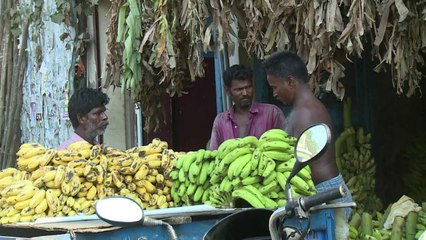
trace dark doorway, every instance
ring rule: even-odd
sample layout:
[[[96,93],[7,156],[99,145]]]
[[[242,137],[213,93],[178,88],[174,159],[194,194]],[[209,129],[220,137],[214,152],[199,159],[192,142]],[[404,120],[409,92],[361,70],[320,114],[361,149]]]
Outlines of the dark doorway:
[[[184,151],[197,150],[203,148],[205,149],[210,136],[213,123],[216,113],[215,73],[214,68],[214,58],[204,58],[205,70],[205,77],[196,79],[193,86],[188,89],[188,93],[180,97],[174,97],[172,100],[172,109],[173,149],[176,151]]]

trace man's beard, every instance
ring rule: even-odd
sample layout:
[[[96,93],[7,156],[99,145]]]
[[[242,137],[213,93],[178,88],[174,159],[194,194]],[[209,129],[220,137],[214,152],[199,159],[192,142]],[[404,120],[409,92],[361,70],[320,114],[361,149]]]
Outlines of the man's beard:
[[[87,135],[94,139],[95,138],[100,135],[104,134],[106,130],[108,123],[104,124],[100,125],[102,126],[97,126],[94,124],[90,124],[87,130]]]
[[[244,98],[240,100],[239,105],[242,108],[250,108],[252,102],[251,98]]]

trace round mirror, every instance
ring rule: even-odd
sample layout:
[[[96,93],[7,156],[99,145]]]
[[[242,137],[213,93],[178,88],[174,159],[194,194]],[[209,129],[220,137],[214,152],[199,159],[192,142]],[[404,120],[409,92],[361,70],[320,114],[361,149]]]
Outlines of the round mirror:
[[[98,200],[95,206],[95,211],[99,218],[105,221],[114,225],[126,224],[137,223],[143,221],[144,215],[143,210],[138,203],[133,200],[129,198],[123,197],[109,197]]]
[[[296,158],[298,162],[303,163],[310,160],[314,158],[326,148],[327,144],[330,140],[331,136],[330,131],[327,125],[323,124],[318,124],[306,129],[300,136],[297,141],[295,150]]]

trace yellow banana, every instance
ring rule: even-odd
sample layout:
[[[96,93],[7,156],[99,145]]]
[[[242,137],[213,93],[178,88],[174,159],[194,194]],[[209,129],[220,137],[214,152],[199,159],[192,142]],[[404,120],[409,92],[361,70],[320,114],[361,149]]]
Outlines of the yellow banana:
[[[29,203],[29,207],[34,208],[38,205],[39,205],[42,200],[45,199],[45,195],[46,191],[43,189],[39,189],[33,196],[31,199]]]
[[[83,176],[87,176],[94,171],[95,167],[95,164],[93,162],[89,161],[87,161],[85,167],[84,166]]]
[[[55,193],[50,189],[49,188],[46,192],[46,196],[47,204],[48,205],[50,210],[54,213],[56,213],[58,211],[59,205],[59,200]]]
[[[31,173],[30,180],[35,181],[35,180],[40,178],[47,172],[55,169],[55,167],[51,166],[42,166],[40,167]]]
[[[0,179],[0,189],[2,189],[12,184],[15,180],[13,177],[14,176],[5,176],[7,177],[2,177],[4,178]]]
[[[164,177],[162,174],[159,174],[155,176],[156,178],[156,183],[159,184],[163,184],[165,178]]]
[[[85,159],[83,155],[81,153],[77,152],[62,151],[58,151],[58,157],[61,161],[68,162],[75,161],[83,159]]]
[[[74,196],[80,191],[81,185],[79,177],[76,175],[74,175],[71,179],[70,183],[71,187],[71,189],[69,193],[70,196]]]
[[[42,158],[41,156],[40,162],[40,166],[45,166],[49,164],[56,156],[57,158],[57,154],[58,150],[54,149],[48,149],[44,154]]]
[[[28,206],[26,207],[23,209],[22,209],[20,214],[22,215],[20,216],[31,216],[35,214],[35,209],[32,208]]]
[[[28,199],[26,200],[17,202],[14,206],[15,209],[20,210],[21,210],[29,206],[30,199]]]
[[[160,153],[155,153],[153,154],[147,155],[141,158],[143,164],[144,163],[148,163],[152,161],[160,161],[161,163],[162,157],[163,155]]]
[[[14,215],[19,213],[20,211],[20,210],[15,208],[12,206],[8,208],[7,208],[5,216],[9,217],[14,216]]]
[[[107,193],[106,188],[103,184],[100,184],[96,185],[98,199],[101,199],[107,196]]]
[[[9,205],[13,205],[17,203],[17,195],[12,196],[6,198],[6,203]]]
[[[119,172],[115,171],[113,172],[112,173],[112,180],[114,184],[117,188],[119,188],[123,187],[124,183],[123,184],[123,179],[122,175]]]
[[[106,176],[106,169],[101,165],[96,165],[96,171],[97,175],[96,179],[99,184],[103,182]]]
[[[160,206],[165,205],[163,204],[167,202],[167,201],[166,197],[164,195],[160,195],[157,200],[156,205],[160,207]]]
[[[92,146],[89,158],[92,159],[94,159],[100,156],[101,156],[102,150],[102,145],[95,145],[93,146]]]
[[[17,195],[16,201],[22,201],[27,200],[33,197],[35,194],[39,189],[36,187],[28,187],[24,189]]]
[[[32,188],[33,186],[32,182],[28,180],[22,180],[18,181],[15,181],[10,183],[9,186],[5,187],[1,192],[1,196],[6,197],[18,195],[19,192],[23,191],[27,188]]]
[[[46,183],[47,182],[54,180],[57,172],[57,170],[53,170],[46,172],[41,178],[42,182]]]
[[[82,167],[84,168],[86,166],[87,162],[87,160],[85,159],[79,159],[77,160],[73,160],[68,162],[67,166],[71,168]]]
[[[38,214],[44,213],[47,209],[48,207],[48,203],[46,198],[43,198],[41,202],[35,207],[35,213]]]
[[[55,176],[53,180],[55,184],[55,185],[60,186],[62,182],[63,180],[64,182],[65,178],[66,170],[65,172],[66,167],[63,165],[61,165],[57,168]]]
[[[16,168],[19,170],[23,170],[27,169],[27,166],[31,161],[33,157],[29,158],[18,157],[16,160],[17,164]]]
[[[118,166],[123,167],[127,167],[131,166],[133,162],[133,157],[132,159],[129,155],[129,157],[125,157],[119,160],[118,162]]]
[[[145,179],[153,184],[157,183],[156,182],[156,176],[151,175],[147,175]]]
[[[135,191],[137,187],[135,183],[132,182],[132,183],[127,184],[127,189],[128,189],[133,192],[134,191]]]
[[[15,168],[9,167],[10,168],[6,168],[0,171],[0,180],[4,178],[4,177],[11,176],[12,176],[17,172],[19,171]]]
[[[139,158],[134,158],[132,164],[130,166],[132,174],[136,173],[142,165],[143,163],[141,159]]]
[[[154,154],[161,154],[161,153],[163,150],[164,149],[159,146],[148,145],[143,148],[140,148],[138,151],[138,156],[143,158]]]
[[[45,153],[46,150],[45,147],[39,144],[35,144],[34,146],[21,148],[17,151],[16,155],[19,157],[26,158],[30,158],[34,156],[40,155]]]
[[[14,215],[10,217],[9,218],[9,223],[15,223],[19,221],[21,217],[20,214],[21,213],[19,213]]]
[[[141,196],[143,196],[143,194],[147,192],[146,188],[144,187],[137,187],[135,191]]]
[[[153,161],[149,161],[147,164],[149,168],[153,168],[156,169],[160,167],[161,167],[161,160],[151,160]]]
[[[28,164],[25,169],[26,170],[31,172],[35,170],[40,166],[40,162],[42,161],[44,155],[43,154],[41,155],[37,155],[31,158],[31,160]]]
[[[146,188],[147,192],[151,193],[155,193],[158,191],[156,191],[157,189],[156,188],[152,183],[147,180],[141,180],[142,186]]]
[[[105,176],[104,183],[104,185],[108,187],[112,185],[113,181],[112,183],[112,174],[109,172],[107,172]]]
[[[68,151],[74,152],[78,152],[87,150],[91,150],[93,146],[93,145],[86,141],[82,140],[83,141],[79,141],[71,143],[67,148]]]
[[[133,182],[133,177],[130,175],[126,175],[124,178],[124,182],[127,184],[129,184]]]
[[[96,186],[92,186],[88,191],[86,197],[88,200],[92,200],[96,197],[97,191],[97,190]]]
[[[70,208],[74,206],[75,200],[75,198],[73,197],[68,197],[66,202],[66,206],[70,207]]]
[[[164,169],[166,169],[170,162],[169,156],[169,152],[173,151],[172,150],[166,149],[164,149],[162,153],[161,166]]]

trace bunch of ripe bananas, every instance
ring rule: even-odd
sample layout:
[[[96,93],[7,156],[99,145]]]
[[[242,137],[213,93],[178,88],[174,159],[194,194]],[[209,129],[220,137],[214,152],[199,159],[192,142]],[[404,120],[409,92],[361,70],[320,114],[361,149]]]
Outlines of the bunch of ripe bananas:
[[[382,210],[382,205],[380,199],[376,196],[375,191],[376,164],[374,159],[371,154],[371,134],[369,133],[365,134],[363,128],[359,127],[357,131],[352,127],[346,128],[336,140],[335,144],[336,148],[336,160],[343,177],[352,194],[353,199],[357,204],[357,210],[361,213],[365,211],[372,213],[377,210]]]
[[[253,207],[262,208],[274,208],[285,205],[285,183],[295,162],[294,153],[294,147],[295,139],[287,135],[283,130],[275,129],[266,132],[258,139],[252,136],[227,140],[220,145],[217,151],[211,151],[202,149],[195,152],[188,153],[177,160],[175,167],[171,174],[171,178],[176,180],[172,187],[172,196],[176,202],[189,205],[195,203],[201,202],[217,207],[233,207],[237,199],[243,199]],[[309,168],[305,168],[290,181],[295,195],[311,195],[315,190],[310,174]]]
[[[73,143],[65,150],[47,149],[39,144],[27,143],[22,145],[17,153],[17,168],[8,168],[0,171],[0,220],[2,224],[20,221],[31,221],[43,216],[57,216],[74,215],[78,213],[93,214],[96,200],[108,196],[118,195],[130,197],[136,201],[145,209],[164,208],[174,206],[170,193],[172,182],[168,176],[173,167],[178,154],[168,148],[167,143],[155,138],[151,143],[145,146],[132,148],[125,151],[99,145],[94,146],[84,141]]]

